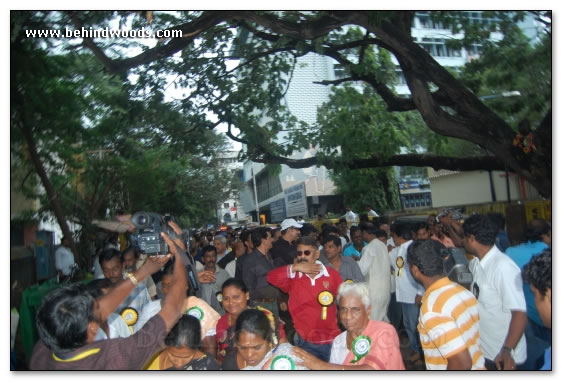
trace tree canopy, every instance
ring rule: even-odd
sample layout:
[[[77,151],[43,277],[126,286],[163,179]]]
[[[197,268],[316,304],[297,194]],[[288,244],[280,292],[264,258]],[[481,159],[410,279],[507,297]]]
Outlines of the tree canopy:
[[[65,12],[12,12],[12,50],[33,44],[33,53],[50,61],[49,68],[64,80],[54,87],[63,106],[37,101],[38,117],[65,107],[65,119],[53,114],[75,143],[78,135],[102,130],[108,138],[102,143],[129,159],[145,149],[147,157],[185,152],[223,122],[228,128],[228,137],[246,144],[245,158],[268,164],[284,164],[298,169],[321,164],[333,170],[407,166],[429,167],[457,170],[510,170],[524,177],[546,197],[551,197],[551,12],[538,12],[534,16],[547,25],[540,41],[530,45],[515,26],[526,12],[484,12],[495,21],[485,25],[471,22],[464,12],[429,12],[432,19],[455,32],[464,32],[464,38],[448,42],[455,48],[482,45],[481,58],[473,61],[458,74],[438,64],[411,36],[414,11],[355,11],[271,12],[243,11],[157,12],[69,11]],[[311,86],[332,86],[333,98],[319,109],[317,123],[310,126],[294,117],[282,103],[300,56],[311,53],[330,57],[343,68],[345,76],[334,81],[321,81]],[[132,39],[98,38],[89,37],[70,39],[28,37],[29,30],[106,29],[182,30],[182,38],[162,38],[152,45]],[[12,57],[12,76],[35,70],[46,71],[24,54]],[[478,97],[508,89],[519,89],[523,95],[516,100],[482,100]],[[395,93],[396,78],[391,56],[399,66],[411,93],[408,98]],[[521,127],[526,134],[532,130],[535,151],[527,152],[513,143]],[[316,156],[305,159],[293,159],[291,154],[312,144],[320,146]],[[47,127],[33,121],[34,133],[52,136]],[[498,30],[506,37],[500,41],[489,41],[490,34]],[[283,142],[276,138],[281,130],[291,131]],[[86,119],[95,129],[76,129]],[[15,84],[35,82],[20,76]],[[32,92],[19,94],[26,104]],[[67,150],[80,149],[72,144],[63,144]],[[188,158],[176,157],[178,167]],[[82,73],[73,70],[79,60]],[[82,141],[103,139],[81,136]],[[75,109],[89,110],[84,115]],[[30,86],[41,88],[39,81]],[[83,97],[69,97],[77,93]]]

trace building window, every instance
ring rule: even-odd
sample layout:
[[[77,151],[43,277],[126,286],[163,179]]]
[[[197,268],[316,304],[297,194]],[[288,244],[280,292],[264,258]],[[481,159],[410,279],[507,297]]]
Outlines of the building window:
[[[422,40],[419,44],[422,48],[426,50],[430,55],[438,57],[461,57],[461,53],[460,51],[446,46],[444,39],[430,38],[422,38]]]
[[[229,203],[227,202],[225,203],[224,204],[224,208],[229,208]]]
[[[339,79],[347,77],[347,74],[345,69],[343,65],[339,64],[334,64],[333,69],[334,67],[334,77],[335,79]]]

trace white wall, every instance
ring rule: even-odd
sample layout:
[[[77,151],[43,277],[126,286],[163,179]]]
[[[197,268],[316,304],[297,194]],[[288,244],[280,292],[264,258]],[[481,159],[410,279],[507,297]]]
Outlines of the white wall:
[[[474,171],[470,172],[462,172],[430,179],[432,195],[433,207],[438,207],[484,203],[492,202],[489,176],[487,171]],[[499,171],[493,171],[493,181],[496,197],[496,201],[507,201],[506,181],[505,172]],[[509,178],[510,192],[512,201],[521,199],[519,184],[519,178],[514,174],[510,174]]]

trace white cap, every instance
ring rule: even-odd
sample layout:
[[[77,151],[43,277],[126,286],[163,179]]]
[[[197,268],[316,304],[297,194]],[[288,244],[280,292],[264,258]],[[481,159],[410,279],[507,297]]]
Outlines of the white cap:
[[[291,227],[298,228],[302,228],[303,225],[298,223],[297,222],[295,219],[289,218],[291,219],[286,219],[282,221],[281,226],[281,230],[283,231]]]

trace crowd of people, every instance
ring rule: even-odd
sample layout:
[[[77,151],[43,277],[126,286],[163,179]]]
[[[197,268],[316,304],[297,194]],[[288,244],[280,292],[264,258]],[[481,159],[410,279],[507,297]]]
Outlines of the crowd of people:
[[[450,212],[431,216],[425,221],[387,223],[370,208],[370,218],[357,216],[350,209],[337,224],[327,223],[319,228],[300,219],[287,218],[279,226],[197,233],[187,244],[178,233],[174,239],[161,233],[171,253],[148,256],[129,244],[123,251],[112,245],[104,247],[96,257],[97,279],[88,283],[67,284],[45,296],[37,312],[38,341],[31,356],[30,369],[45,370],[406,370],[405,365],[417,364],[428,370],[525,370],[551,369],[551,227],[545,220],[530,221],[524,242],[510,247],[502,214],[474,215],[464,218]],[[467,287],[452,280],[443,263],[450,253],[447,248],[462,248],[473,280]],[[62,277],[70,270],[66,261],[56,263]],[[408,350],[401,348],[401,336],[408,341]],[[175,222],[168,223],[176,233],[182,232]],[[195,273],[197,280],[188,283],[188,273]]]

